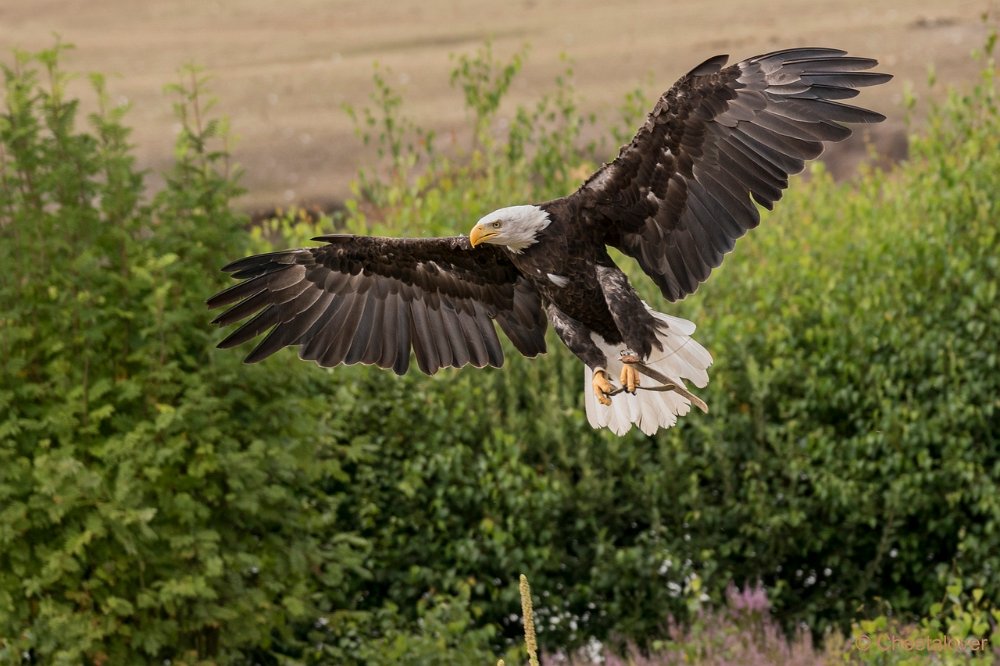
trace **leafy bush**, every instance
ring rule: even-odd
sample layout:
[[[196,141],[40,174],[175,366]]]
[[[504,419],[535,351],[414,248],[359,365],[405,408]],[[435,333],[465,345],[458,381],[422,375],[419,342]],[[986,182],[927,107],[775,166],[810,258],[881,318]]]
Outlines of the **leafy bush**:
[[[344,476],[341,462],[347,451],[329,420],[327,399],[317,387],[325,378],[298,367],[244,368],[235,357],[215,353],[202,302],[219,284],[220,251],[248,251],[243,218],[228,207],[236,189],[219,146],[225,127],[206,118],[202,78],[195,71],[173,89],[183,127],[165,190],[148,203],[142,201],[144,183],[130,155],[122,108],[111,105],[100,77],[93,80],[100,107],[85,132],[75,129],[78,101],[66,99],[58,47],[33,57],[20,54],[5,70],[5,112],[0,121],[0,265],[0,364],[0,654],[3,660],[54,663],[135,663],[144,658],[192,664],[213,656],[226,662],[238,654],[262,656],[295,640],[292,626],[327,607],[350,608],[344,578],[362,573],[366,543],[337,522],[337,505],[344,496],[322,490],[323,484]]]
[[[250,230],[230,206],[236,175],[228,172],[223,125],[206,119],[202,80],[195,72],[174,89],[183,129],[165,191],[147,202],[130,154],[122,110],[104,102],[87,131],[75,128],[77,101],[66,99],[56,49],[5,67],[6,103],[0,133],[0,364],[0,657],[47,663],[398,663],[489,663],[519,636],[517,574],[528,571],[537,590],[536,623],[540,645],[549,654],[598,639],[649,646],[662,632],[663,617],[691,620],[690,592],[721,601],[729,581],[763,580],[778,622],[847,629],[858,614],[914,622],[945,597],[951,571],[979,593],[980,622],[1000,598],[1000,404],[998,274],[1000,127],[992,62],[975,91],[950,95],[914,143],[912,161],[889,173],[866,171],[853,184],[835,184],[817,167],[735,252],[699,294],[676,306],[664,305],[637,274],[647,301],[702,324],[698,335],[717,359],[705,397],[713,412],[686,417],[672,432],[619,438],[590,429],[583,414],[581,365],[551,337],[549,356],[530,362],[511,354],[503,371],[443,371],[434,377],[402,376],[355,367],[324,372],[283,352],[257,366],[243,366],[237,353],[215,351],[202,300],[222,285],[218,265],[252,252],[293,245],[335,225],[352,231],[418,235],[463,233],[485,210],[564,194],[596,163],[596,146],[580,145],[583,126],[567,73],[535,108],[506,110],[502,95],[522,62],[499,63],[487,49],[459,60],[453,80],[467,101],[476,138],[466,155],[444,155],[404,117],[397,96],[382,81],[374,108],[355,113],[365,137],[383,145],[388,167],[360,178],[345,217],[313,223],[292,213]],[[622,110],[634,116],[635,94]]]

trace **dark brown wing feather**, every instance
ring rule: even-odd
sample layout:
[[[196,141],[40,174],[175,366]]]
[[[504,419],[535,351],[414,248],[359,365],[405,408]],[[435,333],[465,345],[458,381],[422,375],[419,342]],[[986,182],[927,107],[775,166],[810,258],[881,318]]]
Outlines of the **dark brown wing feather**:
[[[402,239],[340,235],[317,237],[328,245],[252,256],[227,265],[222,269],[242,281],[207,300],[210,307],[232,306],[213,321],[224,326],[252,317],[218,344],[222,349],[235,346],[270,330],[245,359],[248,363],[260,361],[284,346],[299,345],[299,356],[327,367],[345,363],[375,364],[402,374],[408,369],[411,347],[421,370],[429,375],[446,366],[502,366],[503,352],[493,323],[495,319],[520,352],[530,357],[545,351],[545,319],[538,295],[498,247],[488,246],[472,249],[466,237],[418,239]]]
[[[594,211],[598,223],[606,226],[606,242],[635,258],[671,301],[692,293],[741,236],[759,223],[759,213],[751,199],[770,210],[788,184],[788,175],[802,171],[805,161],[819,156],[825,141],[842,141],[852,133],[840,123],[874,123],[885,119],[883,115],[836,101],[856,96],[860,87],[884,83],[892,76],[864,71],[878,64],[875,60],[846,56],[844,51],[821,48],[799,48],[762,55],[724,68],[728,56],[717,56],[696,67],[662,96],[641,129],[613,162],[605,165],[574,194],[584,207]]]

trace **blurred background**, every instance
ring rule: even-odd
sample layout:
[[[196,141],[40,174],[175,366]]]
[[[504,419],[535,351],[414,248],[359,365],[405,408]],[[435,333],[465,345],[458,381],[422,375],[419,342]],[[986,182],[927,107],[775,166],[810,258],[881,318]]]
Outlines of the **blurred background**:
[[[599,114],[595,133],[601,132],[626,92],[640,85],[650,101],[698,62],[722,52],[737,60],[770,50],[803,45],[833,46],[880,60],[881,70],[895,74],[895,81],[866,92],[865,103],[891,117],[874,131],[876,148],[889,159],[906,154],[900,105],[908,81],[918,95],[926,88],[928,67],[944,82],[968,82],[978,72],[967,53],[986,37],[981,15],[990,7],[984,0],[958,0],[944,3],[930,0],[841,0],[835,4],[789,0],[751,3],[737,0],[717,0],[708,6],[696,0],[602,2],[598,0],[521,0],[511,3],[447,0],[401,0],[396,2],[292,0],[133,2],[126,0],[6,0],[0,7],[0,45],[30,50],[48,47],[54,34],[78,47],[64,62],[70,69],[116,74],[109,87],[116,97],[133,105],[130,117],[140,165],[160,169],[169,163],[178,127],[164,98],[163,85],[175,79],[180,65],[191,62],[204,66],[215,78],[211,88],[219,101],[219,112],[232,117],[236,160],[245,167],[247,192],[237,203],[247,210],[265,210],[294,203],[328,209],[347,196],[351,177],[372,157],[356,137],[342,104],[364,105],[372,89],[371,76],[375,61],[390,70],[389,83],[404,96],[404,110],[418,126],[438,131],[440,148],[467,139],[461,93],[448,85],[454,53],[468,53],[489,38],[502,58],[529,44],[528,63],[505,100],[506,110],[534,100],[551,88],[553,77],[563,69],[562,53],[575,65],[575,87],[582,110]],[[858,142],[833,148],[826,158],[837,176],[850,172],[864,151]]]

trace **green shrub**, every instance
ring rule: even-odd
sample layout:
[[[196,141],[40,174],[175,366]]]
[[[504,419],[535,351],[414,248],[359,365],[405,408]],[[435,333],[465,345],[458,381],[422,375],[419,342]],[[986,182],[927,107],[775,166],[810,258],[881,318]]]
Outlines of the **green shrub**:
[[[20,55],[5,70],[5,110],[0,122],[0,266],[0,500],[0,654],[5,662],[81,663],[198,662],[211,658],[229,662],[238,654],[263,656],[294,641],[294,623],[315,619],[322,608],[350,608],[344,578],[362,573],[366,543],[337,522],[337,505],[344,496],[320,490],[329,479],[344,478],[341,462],[347,451],[328,418],[328,403],[318,386],[325,378],[302,366],[245,368],[235,356],[215,353],[202,301],[223,282],[218,273],[219,253],[249,251],[244,219],[228,206],[236,189],[220,149],[225,127],[207,117],[201,76],[193,71],[173,90],[183,127],[165,190],[144,204],[143,180],[130,155],[123,108],[111,105],[100,77],[93,79],[100,106],[86,130],[76,130],[77,101],[66,99],[58,47],[34,57]]]

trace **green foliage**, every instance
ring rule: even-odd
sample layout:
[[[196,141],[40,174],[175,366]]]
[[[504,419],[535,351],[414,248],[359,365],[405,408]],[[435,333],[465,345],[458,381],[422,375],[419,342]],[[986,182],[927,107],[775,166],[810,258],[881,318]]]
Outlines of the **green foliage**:
[[[205,118],[204,79],[193,70],[173,90],[182,127],[166,188],[150,203],[142,203],[143,178],[135,169],[122,119],[126,109],[110,105],[100,76],[93,79],[100,106],[83,131],[76,129],[77,100],[66,100],[58,47],[33,57],[21,54],[5,70],[5,110],[0,122],[0,262],[4,267],[0,288],[0,656],[17,664],[16,654],[47,663],[137,663],[145,659],[190,664],[254,654],[258,660],[294,642],[293,625],[327,607],[347,607],[343,578],[361,573],[366,544],[337,523],[338,494],[321,492],[323,484],[344,476],[340,463],[347,448],[337,437],[324,399],[312,393],[323,378],[299,368],[244,368],[235,357],[215,353],[202,301],[222,283],[218,270],[220,252],[248,250],[243,219],[228,207],[236,189],[220,147],[224,125]]]
[[[371,615],[373,622],[364,635],[356,638],[348,656],[340,657],[333,663],[342,663],[347,657],[370,666],[449,666],[453,664],[491,664],[496,662],[496,655],[490,647],[497,631],[492,623],[477,628],[469,605],[470,589],[469,585],[461,585],[454,596],[427,595],[416,603],[417,624],[415,628],[407,628],[407,623],[402,620],[395,606],[391,603]],[[508,650],[507,659],[513,663],[514,650]]]
[[[457,58],[457,65],[451,75],[450,81],[452,86],[461,88],[464,94],[465,106],[474,116],[474,141],[486,147],[492,147],[493,140],[489,125],[499,110],[500,105],[512,82],[522,68],[527,48],[516,54],[507,64],[498,63],[494,57],[491,43],[487,42],[475,55],[460,54]]]
[[[391,87],[386,78],[390,73],[376,65],[373,77],[374,91],[369,95],[374,107],[365,107],[359,111],[347,103],[343,108],[355,124],[356,133],[365,145],[374,144],[379,158],[388,161],[390,168],[390,177],[398,180],[408,177],[422,155],[432,159],[435,155],[433,145],[434,133],[415,126],[413,122],[401,115],[402,97]],[[360,182],[371,188],[378,188],[380,184],[377,175],[374,181],[368,178],[363,169],[359,175]]]
[[[979,587],[969,589],[960,576],[951,573],[940,576],[946,592],[942,599],[932,604],[918,622],[905,624],[896,617],[881,615],[855,623],[852,627],[851,638],[845,642],[845,653],[854,663],[875,664],[882,666],[914,666],[930,663],[952,666],[971,663],[995,663],[1000,655],[1000,609],[990,606],[983,589]]]
[[[820,167],[801,182],[696,295],[680,305],[666,305],[637,273],[635,281],[653,307],[691,318],[717,360],[705,396],[712,412],[688,415],[672,432],[619,438],[589,429],[583,411],[582,366],[550,336],[550,355],[529,362],[509,350],[505,369],[399,376],[359,367],[322,371],[283,352],[256,366],[241,365],[239,352],[219,350],[202,301],[224,283],[217,267],[251,252],[297,245],[335,225],[351,231],[416,235],[464,233],[485,211],[565,194],[602,158],[580,140],[584,125],[566,72],[536,106],[504,111],[503,99],[524,59],[499,62],[488,48],[459,60],[453,81],[467,100],[476,140],[467,154],[440,155],[427,134],[402,118],[402,100],[379,71],[372,108],[354,112],[361,136],[381,147],[387,168],[361,177],[343,218],[313,222],[292,212],[251,230],[229,204],[237,189],[227,161],[224,124],[208,116],[202,74],[188,70],[173,91],[182,128],[166,189],[148,202],[130,153],[122,109],[109,103],[99,76],[94,81],[101,108],[78,130],[76,101],[66,99],[56,48],[5,67],[5,105],[0,127],[0,299],[0,660],[64,663],[491,663],[521,635],[517,574],[528,572],[536,590],[535,623],[541,650],[571,649],[594,637],[644,645],[661,635],[666,617],[693,618],[702,599],[720,600],[729,581],[763,580],[779,621],[845,629],[861,614],[912,623],[926,617],[925,632],[958,622],[975,634],[1000,600],[1000,404],[998,274],[1000,127],[992,62],[976,90],[948,97],[913,144],[913,160],[890,173],[866,171],[852,184],[834,184]],[[634,93],[622,108],[629,119],[640,106]],[[960,571],[962,595],[949,595]]]

